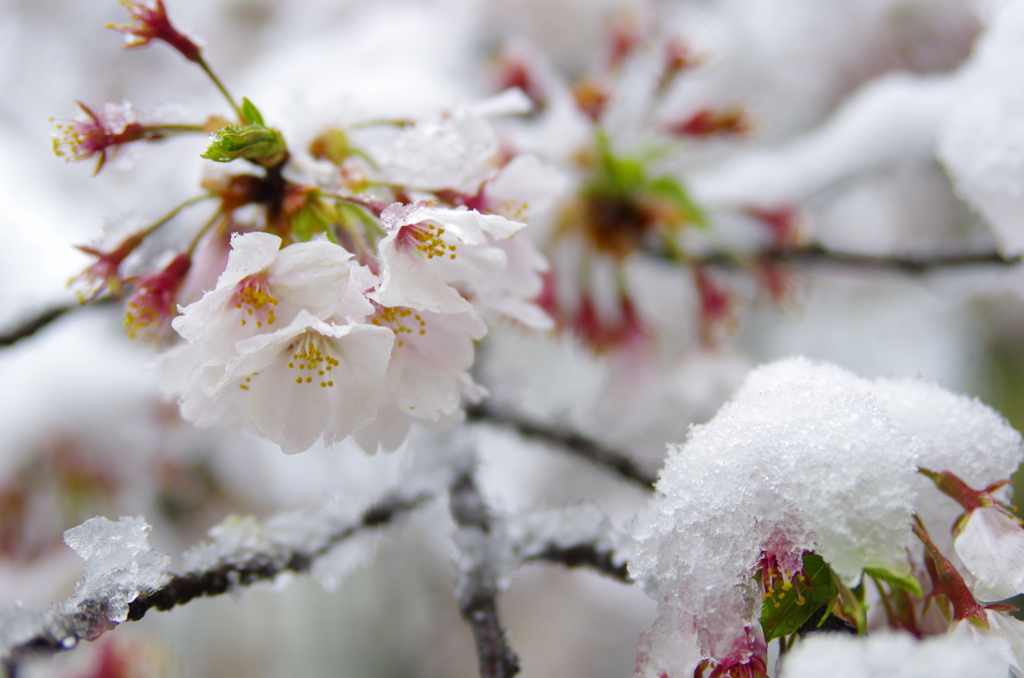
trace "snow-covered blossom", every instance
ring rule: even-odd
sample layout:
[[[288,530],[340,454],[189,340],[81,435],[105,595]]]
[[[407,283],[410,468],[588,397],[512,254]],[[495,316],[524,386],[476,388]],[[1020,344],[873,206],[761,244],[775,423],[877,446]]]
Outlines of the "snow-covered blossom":
[[[694,427],[686,444],[672,449],[658,484],[658,494],[635,521],[636,554],[630,570],[659,602],[660,613],[695,625],[703,656],[721,662],[730,657],[761,608],[752,576],[770,560],[782,579],[797,582],[798,557],[807,552],[818,554],[846,586],[855,586],[866,569],[914,585],[907,556],[912,513],[917,499],[916,468],[965,450],[954,435],[949,441],[924,436],[920,420],[908,414],[930,400],[950,404],[950,419],[973,431],[989,430],[989,437],[977,439],[979,459],[991,439],[991,455],[1000,458],[1003,431],[1012,431],[997,415],[969,399],[946,393],[931,385],[905,380],[863,380],[836,366],[789,358],[754,370],[728,404],[706,425]],[[1017,460],[1020,453],[1020,436],[1008,436],[1007,452]],[[643,667],[653,675],[666,667]],[[960,598],[973,600],[965,587]]]

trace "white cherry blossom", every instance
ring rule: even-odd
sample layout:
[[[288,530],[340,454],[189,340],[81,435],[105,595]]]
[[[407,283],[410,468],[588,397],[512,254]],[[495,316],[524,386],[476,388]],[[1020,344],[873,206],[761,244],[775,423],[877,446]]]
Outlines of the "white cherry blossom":
[[[993,506],[977,508],[967,516],[954,542],[954,547],[967,569],[977,579],[972,590],[980,600],[991,601],[1003,600],[1024,592],[1024,531],[1019,520],[1007,514],[1005,510]]]
[[[401,306],[438,313],[463,313],[472,309],[471,299],[499,311],[505,310],[525,318],[530,316],[520,306],[539,289],[539,255],[531,251],[511,251],[514,259],[510,264],[510,251],[500,245],[526,225],[498,215],[484,214],[462,207],[454,209],[435,207],[425,203],[402,205],[396,203],[382,212],[381,220],[389,234],[378,244],[382,264],[382,280],[375,299],[384,306]]]
[[[259,433],[281,446],[284,452],[290,454],[307,450],[322,434],[325,445],[339,442],[361,427],[371,422],[390,393],[385,375],[395,337],[391,330],[367,324],[336,325],[325,322],[303,309],[287,327],[237,342],[238,355],[225,366],[216,384],[201,389],[206,401],[189,402],[198,396],[194,389],[187,393],[181,409],[185,418],[211,407],[222,416],[241,416]]]
[[[202,360],[225,363],[235,357],[235,343],[292,321],[301,308],[321,316],[334,312],[353,266],[348,260],[353,256],[343,248],[327,241],[297,243],[280,250],[281,238],[267,233],[234,234],[227,265],[215,288],[198,301],[182,309],[182,313],[171,325],[190,343],[200,343]]]

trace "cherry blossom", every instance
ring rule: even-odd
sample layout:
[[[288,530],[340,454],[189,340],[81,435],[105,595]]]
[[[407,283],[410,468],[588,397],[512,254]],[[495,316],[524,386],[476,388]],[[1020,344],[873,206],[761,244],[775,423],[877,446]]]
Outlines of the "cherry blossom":
[[[183,416],[201,425],[237,420],[280,446],[287,455],[304,451],[322,437],[325,445],[339,442],[361,427],[371,422],[390,393],[385,373],[396,335],[390,330],[372,325],[336,325],[319,319],[302,308],[288,326],[239,341],[236,345],[237,356],[220,369],[204,364],[195,370],[181,403]]]
[[[169,20],[162,0],[154,0],[150,2],[141,2],[137,0],[121,0],[121,4],[128,10],[132,23],[124,25],[109,24],[108,27],[125,34],[125,49],[135,49],[147,46],[154,40],[164,41],[190,61],[200,61],[200,48],[190,39],[175,28]]]
[[[1007,514],[1005,510],[997,507],[981,507],[970,512],[960,526],[954,542],[955,549],[966,567],[976,579],[973,591],[980,599],[994,601],[1003,600],[1024,592],[1024,530],[1019,519]]]
[[[460,313],[472,310],[471,298],[499,310],[510,305],[522,306],[525,297],[539,288],[528,275],[523,279],[524,270],[535,276],[540,265],[529,250],[513,251],[515,258],[510,266],[509,253],[499,245],[526,225],[498,215],[484,214],[464,207],[451,209],[417,203],[410,205],[394,204],[382,212],[381,221],[389,233],[378,245],[382,264],[381,283],[375,298],[384,306],[402,306],[439,313]],[[521,307],[516,313],[523,315]]]
[[[125,101],[119,104],[106,103],[99,112],[79,101],[75,101],[85,116],[82,120],[57,122],[56,133],[53,139],[53,150],[56,155],[68,162],[85,160],[96,157],[97,161],[94,174],[98,174],[105,164],[110,150],[118,148],[126,144],[147,138],[149,134],[147,127],[137,121],[131,105]]]
[[[182,314],[172,322],[176,331],[189,342],[201,345],[201,360],[225,363],[236,355],[235,343],[291,322],[302,308],[321,318],[335,312],[352,269],[351,254],[341,247],[326,241],[299,242],[280,250],[281,238],[267,233],[254,232],[233,235],[227,264],[214,289],[204,295],[202,299],[182,309]]]

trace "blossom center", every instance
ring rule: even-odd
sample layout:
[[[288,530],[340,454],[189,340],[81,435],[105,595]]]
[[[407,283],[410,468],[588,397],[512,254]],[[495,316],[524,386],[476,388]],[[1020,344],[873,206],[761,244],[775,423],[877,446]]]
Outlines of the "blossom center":
[[[405,334],[422,336],[426,334],[426,322],[420,314],[414,314],[412,309],[397,307],[378,307],[377,312],[370,322],[376,326],[391,329],[396,335],[398,347],[404,346],[404,342],[401,337]]]
[[[274,308],[278,304],[278,300],[273,296],[267,282],[256,276],[249,276],[240,282],[235,295],[235,307],[242,311],[241,325],[246,325],[248,319],[255,319],[257,327],[262,327],[265,321],[267,326],[273,325],[276,319]]]
[[[764,552],[761,557],[760,570],[761,587],[764,601],[771,600],[777,608],[791,592],[795,593],[797,606],[802,606],[805,602],[802,590],[813,588],[810,578],[803,569],[802,559],[786,558],[772,552]]]
[[[331,371],[339,365],[339,361],[327,354],[325,350],[325,340],[319,333],[308,331],[293,345],[291,359],[288,364],[288,368],[298,373],[295,379],[296,384],[309,384],[318,383],[321,388],[334,387]]]
[[[402,228],[399,237],[404,244],[414,247],[431,259],[435,257],[442,257],[447,255],[450,259],[456,259],[457,246],[445,243],[442,237],[445,232],[445,228],[425,222],[408,225]]]

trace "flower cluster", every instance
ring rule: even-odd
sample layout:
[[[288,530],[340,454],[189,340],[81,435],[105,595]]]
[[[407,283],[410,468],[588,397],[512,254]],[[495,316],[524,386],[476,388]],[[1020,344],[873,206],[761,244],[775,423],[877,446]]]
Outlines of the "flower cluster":
[[[162,360],[168,394],[180,400],[183,418],[202,426],[218,423],[242,426],[277,443],[288,454],[307,449],[321,438],[326,446],[354,435],[367,451],[397,448],[414,422],[447,427],[462,418],[462,398],[479,399],[485,393],[470,376],[476,342],[489,332],[485,317],[505,316],[531,328],[547,328],[552,322],[532,300],[539,294],[545,261],[525,239],[512,237],[526,225],[468,201],[498,170],[497,144],[486,115],[523,110],[522,98],[513,94],[479,107],[420,121],[380,121],[354,129],[328,128],[312,142],[308,155],[292,154],[281,132],[268,126],[259,110],[246,98],[238,104],[208,67],[196,45],[173,27],[160,1],[154,5],[126,2],[135,24],[115,28],[128,34],[128,49],[162,40],[205,70],[238,117],[201,126],[148,127],[136,122],[125,104],[121,122],[81,105],[90,120],[58,127],[57,152],[75,160],[99,156],[99,169],[110,149],[173,131],[214,131],[204,158],[221,163],[245,160],[256,170],[206,177],[203,192],[107,251],[97,245],[80,248],[98,259],[77,278],[83,303],[107,291],[126,300],[126,324],[130,336],[166,343],[171,324],[186,343],[169,350]],[[167,263],[128,276],[127,261],[156,263],[146,244],[184,209],[203,202],[217,204],[210,219],[191,236],[189,245],[162,258]],[[447,167],[436,162],[444,153],[450,158]],[[195,289],[210,289],[196,300]]]
[[[529,303],[515,292],[516,281],[508,279],[517,266],[501,245],[524,224],[466,209],[395,203],[381,212],[380,222],[387,233],[377,244],[378,258],[361,260],[341,246],[322,238],[281,247],[281,237],[262,232],[234,233],[226,267],[215,288],[182,310],[172,325],[187,342],[165,358],[166,369],[186,376],[181,403],[184,417],[201,425],[224,421],[242,424],[280,445],[287,454],[305,450],[322,436],[326,445],[355,434],[367,450],[393,449],[413,422],[448,423],[458,420],[462,394],[478,399],[482,392],[468,373],[474,354],[473,342],[488,333],[480,311]]]

